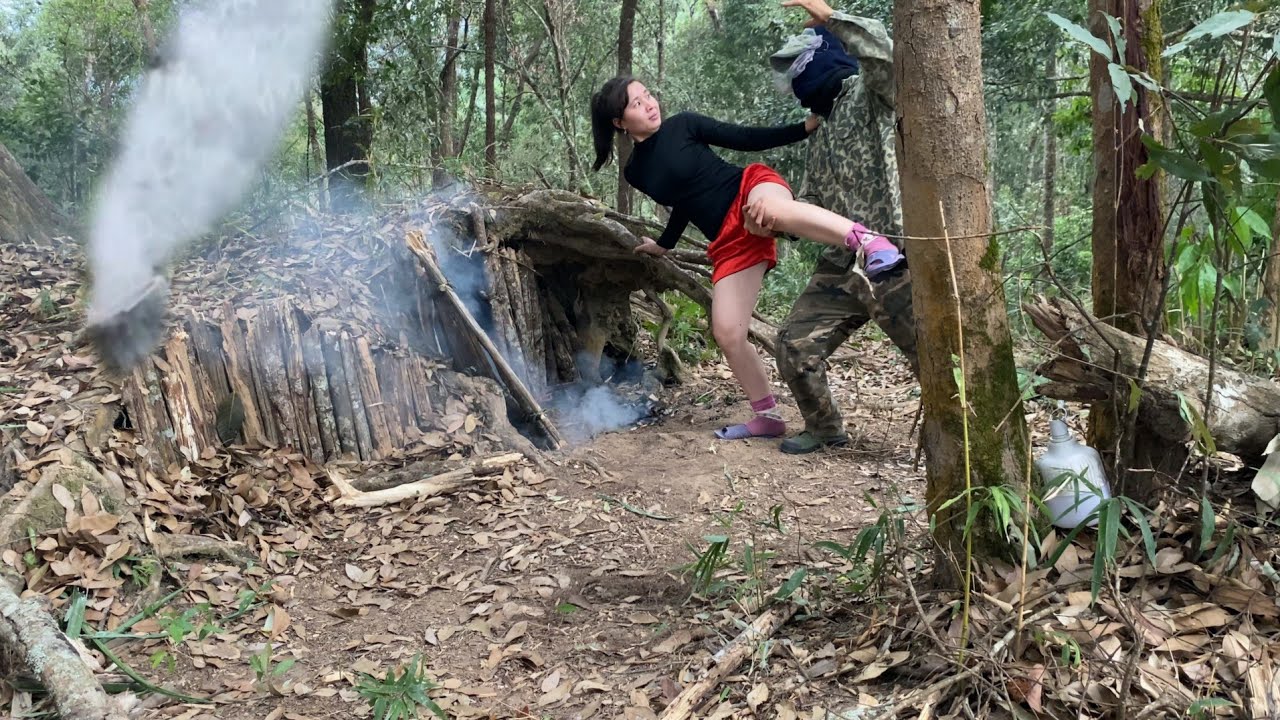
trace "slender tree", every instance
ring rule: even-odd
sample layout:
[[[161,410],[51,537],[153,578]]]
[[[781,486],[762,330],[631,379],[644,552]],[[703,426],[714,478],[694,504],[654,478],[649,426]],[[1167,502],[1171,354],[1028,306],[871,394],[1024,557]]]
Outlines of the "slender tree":
[[[895,38],[894,63],[900,120],[898,151],[906,234],[928,239],[907,241],[920,346],[920,376],[924,414],[923,441],[927,457],[927,500],[940,553],[939,582],[957,588],[966,578],[964,557],[993,555],[1004,550],[1003,536],[988,513],[965,534],[966,508],[980,500],[983,486],[1022,485],[1025,467],[1026,434],[1001,277],[999,245],[991,233],[991,201],[987,188],[988,146],[983,94],[979,4],[968,0],[897,0],[894,15]]]

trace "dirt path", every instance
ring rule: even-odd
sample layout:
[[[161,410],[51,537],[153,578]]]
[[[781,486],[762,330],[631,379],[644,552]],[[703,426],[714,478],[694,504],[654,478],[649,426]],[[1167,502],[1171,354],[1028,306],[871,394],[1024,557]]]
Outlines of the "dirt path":
[[[352,688],[363,672],[379,676],[421,654],[426,673],[442,687],[431,693],[452,717],[651,717],[696,675],[700,661],[725,643],[767,595],[799,567],[832,558],[810,548],[818,540],[850,541],[857,530],[876,519],[883,505],[920,492],[912,441],[885,444],[886,438],[908,434],[915,406],[909,383],[898,388],[892,372],[874,374],[879,387],[858,389],[852,378],[833,379],[843,402],[855,392],[887,402],[858,406],[860,439],[850,448],[805,456],[784,455],[775,440],[727,443],[712,438],[711,430],[733,414],[732,385],[712,367],[706,376],[661,398],[675,411],[656,424],[606,434],[561,456],[554,473],[519,472],[505,493],[466,494],[440,501],[310,518],[313,541],[294,558],[294,571],[275,576],[289,598],[281,605],[289,625],[276,637],[272,668],[293,659],[274,694],[256,679],[250,659],[268,639],[261,626],[225,628],[202,641],[188,640],[175,651],[176,671],[156,670],[149,675],[187,692],[229,700],[212,711],[172,705],[158,714],[234,718],[334,718],[367,715],[370,705]],[[793,648],[742,670],[752,677],[731,683],[725,701],[736,707],[761,677],[797,688],[797,659],[822,650],[802,647],[814,621],[783,630]],[[685,567],[712,544],[706,536],[725,537],[725,555],[713,586],[698,597]],[[892,350],[873,343],[871,360],[893,366]],[[141,667],[156,645],[133,654]],[[800,420],[793,407],[785,407],[788,421]]]

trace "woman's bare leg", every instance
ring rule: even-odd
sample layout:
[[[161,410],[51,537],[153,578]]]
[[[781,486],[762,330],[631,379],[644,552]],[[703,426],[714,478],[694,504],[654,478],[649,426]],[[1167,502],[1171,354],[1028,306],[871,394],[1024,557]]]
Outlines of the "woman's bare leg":
[[[713,286],[712,313],[711,320],[713,335],[735,377],[747,395],[756,416],[745,424],[723,428],[717,434],[724,439],[738,439],[754,436],[778,436],[785,433],[785,425],[776,414],[776,403],[770,391],[767,370],[757,350],[748,340],[748,329],[768,264],[763,262],[721,279]]]

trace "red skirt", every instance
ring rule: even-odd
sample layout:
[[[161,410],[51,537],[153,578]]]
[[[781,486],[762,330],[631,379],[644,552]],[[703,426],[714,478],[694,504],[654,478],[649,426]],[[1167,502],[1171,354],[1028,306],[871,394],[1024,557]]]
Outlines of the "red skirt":
[[[709,245],[707,254],[712,264],[712,284],[723,278],[754,266],[762,262],[768,262],[767,272],[778,264],[775,238],[750,234],[744,227],[744,206],[752,189],[764,182],[777,183],[791,190],[789,184],[773,169],[761,163],[754,163],[745,167],[739,191],[724,219],[718,235]]]

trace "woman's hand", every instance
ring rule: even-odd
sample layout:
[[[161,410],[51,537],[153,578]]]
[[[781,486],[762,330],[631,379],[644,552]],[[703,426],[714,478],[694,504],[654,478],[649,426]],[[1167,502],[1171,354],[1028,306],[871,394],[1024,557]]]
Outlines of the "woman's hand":
[[[805,27],[815,27],[825,24],[830,18],[833,13],[833,9],[828,4],[825,0],[785,0],[781,3],[783,8],[790,7],[799,7],[804,9],[810,16],[810,20],[805,23]]]
[[[821,122],[821,118],[817,114],[810,113],[806,118],[804,122],[805,129],[807,134],[812,134],[819,126]]]
[[[775,218],[767,214],[765,205],[762,199],[747,202],[744,206],[744,225],[749,233],[762,236],[770,236],[774,234]]]
[[[643,254],[660,257],[666,254],[668,250],[657,244],[652,238],[642,235],[640,244],[635,247],[633,251],[638,254]]]

